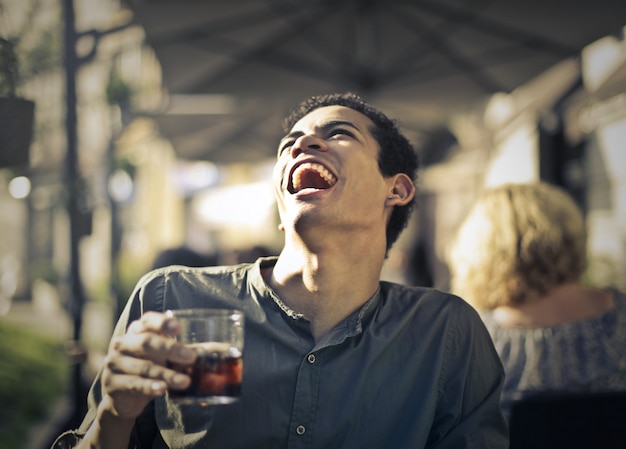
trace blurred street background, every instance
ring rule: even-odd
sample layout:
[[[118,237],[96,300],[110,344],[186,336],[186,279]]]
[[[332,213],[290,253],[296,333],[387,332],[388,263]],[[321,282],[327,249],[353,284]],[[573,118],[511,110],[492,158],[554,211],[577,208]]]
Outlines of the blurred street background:
[[[0,449],[43,449],[59,431],[77,425],[84,410],[85,390],[101,364],[114,322],[140,276],[161,263],[224,264],[251,261],[260,255],[277,254],[282,245],[270,178],[283,116],[296,103],[309,95],[353,90],[395,118],[420,152],[419,207],[410,226],[392,250],[383,274],[386,280],[448,289],[448,272],[444,261],[449,239],[481,189],[506,182],[547,181],[567,189],[585,211],[589,233],[590,266],[586,278],[590,284],[626,288],[626,2],[615,0],[501,2],[482,0],[264,0],[0,0],[0,327],[5,343],[0,352],[0,377]],[[50,387],[27,396],[31,372],[51,378]]]

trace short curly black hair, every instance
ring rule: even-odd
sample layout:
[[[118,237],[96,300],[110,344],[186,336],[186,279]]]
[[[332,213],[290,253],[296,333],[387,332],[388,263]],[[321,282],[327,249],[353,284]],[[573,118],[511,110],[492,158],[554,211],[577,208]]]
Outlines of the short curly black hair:
[[[296,122],[312,111],[327,106],[344,106],[361,113],[369,118],[375,124],[375,128],[370,131],[379,144],[380,149],[378,161],[379,168],[383,176],[389,177],[399,173],[403,173],[409,176],[415,186],[417,182],[417,174],[419,166],[418,154],[410,142],[400,131],[396,122],[368,103],[356,93],[348,92],[313,96],[303,101],[292,110],[282,121],[284,132],[289,132]],[[407,225],[412,212],[416,204],[416,195],[412,201],[403,206],[396,206],[387,225],[386,234],[386,249],[388,253],[393,244]]]

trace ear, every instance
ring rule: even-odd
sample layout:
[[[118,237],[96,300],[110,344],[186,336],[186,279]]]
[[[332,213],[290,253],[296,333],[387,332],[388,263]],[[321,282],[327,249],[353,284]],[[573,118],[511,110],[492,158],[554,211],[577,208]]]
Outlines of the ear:
[[[415,186],[409,176],[403,173],[398,173],[392,177],[392,181],[390,185],[391,190],[386,200],[386,205],[393,206],[403,206],[409,203],[413,198],[415,194]]]

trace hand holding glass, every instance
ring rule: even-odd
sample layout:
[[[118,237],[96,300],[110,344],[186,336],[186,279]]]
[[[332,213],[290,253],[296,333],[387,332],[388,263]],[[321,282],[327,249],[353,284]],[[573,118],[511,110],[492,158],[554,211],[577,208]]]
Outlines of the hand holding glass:
[[[189,375],[192,380],[190,386],[184,390],[168,390],[169,399],[179,404],[194,404],[198,405],[227,404],[236,401],[240,395],[243,370],[242,354],[244,338],[243,317],[242,311],[231,309],[182,309],[167,311],[169,315],[177,318],[181,326],[181,332],[177,340],[197,351],[197,357],[194,363],[190,365],[168,362],[169,368]]]

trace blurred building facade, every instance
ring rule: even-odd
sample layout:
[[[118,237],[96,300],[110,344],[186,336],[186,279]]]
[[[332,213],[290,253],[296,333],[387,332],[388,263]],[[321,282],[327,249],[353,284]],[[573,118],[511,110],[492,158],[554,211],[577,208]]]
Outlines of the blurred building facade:
[[[17,95],[35,103],[34,126],[27,163],[0,168],[0,202],[7,213],[2,215],[0,238],[3,296],[36,301],[41,294],[69,311],[70,234],[68,196],[77,193],[79,210],[80,272],[85,289],[87,306],[106,308],[111,303],[115,313],[138,278],[149,269],[156,254],[163,249],[187,244],[199,251],[243,251],[260,244],[272,249],[280,246],[271,182],[271,164],[217,166],[209,161],[183,161],[177,159],[170,142],[162,138],[152,116],[168,104],[167,92],[163,90],[159,62],[145,42],[142,28],[132,24],[130,13],[119,0],[93,0],[74,2],[77,64],[76,70],[77,154],[78,180],[67,180],[66,74],[63,35],[64,2],[57,0],[27,1],[4,0],[0,13],[8,38],[16,42],[16,52],[22,68]],[[23,177],[31,186],[23,197],[15,197],[8,189],[15,177]],[[38,57],[48,62],[33,68],[31,60]]]
[[[449,274],[445,262],[448,243],[481,189],[507,182],[530,182],[541,179],[564,187],[585,211],[589,235],[588,248],[590,263],[586,281],[601,286],[613,285],[626,289],[626,121],[626,40],[623,33],[619,36],[608,36],[582,49],[580,55],[563,61],[525,85],[508,94],[494,94],[474,110],[455,116],[448,126],[455,140],[447,142],[450,148],[442,148],[449,156],[444,160],[425,168],[422,177],[421,203],[415,235],[426,247],[427,259],[422,267],[432,271],[432,283],[439,288],[448,288]]]
[[[79,234],[80,272],[88,303],[106,309],[111,300],[111,283],[116,233],[113,225],[115,202],[108,189],[110,176],[126,155],[118,149],[120,136],[128,131],[140,135],[141,126],[132,126],[130,110],[148,111],[157,107],[163,101],[159,65],[148,47],[143,46],[143,30],[130,24],[131,17],[118,1],[85,1],[72,4],[76,36],[75,51],[77,62],[75,69],[77,154],[75,178],[68,178],[68,108],[65,25],[67,3],[58,0],[24,1],[2,1],[0,13],[4,38],[15,43],[19,72],[16,95],[35,103],[34,121],[27,163],[6,166],[1,169],[0,203],[15,212],[3,216],[0,244],[4,258],[10,257],[18,272],[13,298],[55,305],[72,313],[69,286],[70,263],[70,196],[75,195],[79,227],[73,231]],[[25,179],[29,186],[27,193],[17,199],[8,189],[16,178]],[[166,162],[169,148],[159,143],[159,135],[152,132],[153,152]],[[163,226],[153,225],[164,235],[176,234],[176,228],[169,223]],[[179,201],[165,194],[160,204],[166,209]]]
[[[171,143],[161,137],[154,116],[168,104],[159,62],[146,42],[142,28],[132,24],[130,14],[121,0],[87,0],[75,3],[77,42],[77,121],[80,204],[84,227],[80,237],[80,263],[88,301],[95,307],[106,307],[114,317],[137,279],[144,273],[161,250],[186,244],[201,252],[240,251],[260,244],[276,252],[282,247],[271,183],[272,159],[265,163],[217,165],[209,161],[186,161],[178,159]],[[481,189],[503,182],[544,179],[564,186],[575,196],[588,214],[593,273],[598,282],[615,282],[626,277],[626,199],[624,149],[626,121],[624,93],[624,38],[620,35],[582,49],[580,56],[568,59],[511,93],[489,96],[472,110],[454,115],[448,124],[447,139],[436,141],[421,176],[419,206],[409,231],[403,235],[387,261],[384,278],[447,287],[445,255],[447,241]],[[35,128],[28,166],[0,169],[0,203],[13,213],[2,214],[0,244],[7,280],[0,285],[17,297],[31,298],[35,285],[54,285],[59,305],[68,307],[66,279],[70,262],[67,206],[65,97],[62,32],[62,1],[5,1],[0,14],[10,22],[9,37],[19,37],[18,49],[24,61],[44,53],[50,55],[50,63],[23,78],[18,93],[36,103]],[[23,198],[12,197],[8,185],[18,174],[30,178],[30,193]],[[421,264],[416,269],[407,265],[416,260]],[[592,70],[599,66],[606,68],[602,74]]]

